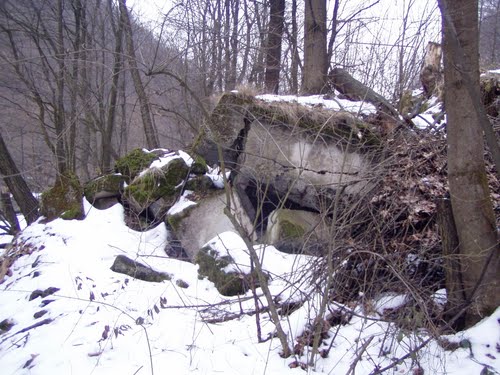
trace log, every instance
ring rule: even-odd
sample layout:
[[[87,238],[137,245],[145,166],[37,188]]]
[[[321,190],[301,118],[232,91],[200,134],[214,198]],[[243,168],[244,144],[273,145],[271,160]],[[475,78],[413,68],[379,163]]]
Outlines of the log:
[[[330,85],[346,97],[351,100],[357,101],[362,100],[370,103],[374,105],[383,112],[396,118],[398,118],[398,112],[385,98],[350,75],[346,70],[339,68],[334,68],[328,78]]]

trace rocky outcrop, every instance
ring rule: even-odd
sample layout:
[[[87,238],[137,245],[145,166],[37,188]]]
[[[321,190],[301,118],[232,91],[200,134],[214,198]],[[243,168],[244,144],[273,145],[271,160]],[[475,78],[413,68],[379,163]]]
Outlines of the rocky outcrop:
[[[248,196],[248,189],[253,188],[257,193],[270,190],[278,200],[286,199],[299,206],[319,211],[325,200],[331,202],[337,190],[347,194],[359,194],[370,187],[370,176],[374,171],[374,152],[380,144],[379,136],[372,126],[363,121],[362,117],[346,111],[335,111],[303,106],[292,103],[271,103],[241,94],[231,93],[223,95],[206,124],[203,132],[195,145],[195,149],[211,163],[219,163],[221,154],[226,166],[235,172],[233,182],[244,208],[252,220],[256,218],[258,208],[251,203],[257,200]]]

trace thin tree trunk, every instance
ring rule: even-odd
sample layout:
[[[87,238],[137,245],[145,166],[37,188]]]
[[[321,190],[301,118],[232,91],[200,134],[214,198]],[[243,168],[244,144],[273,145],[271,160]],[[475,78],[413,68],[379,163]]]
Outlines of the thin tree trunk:
[[[14,162],[0,132],[0,173],[3,177],[3,179],[17,203],[28,224],[30,224],[37,220],[39,216],[38,211],[38,202],[31,192],[26,182]]]
[[[270,22],[269,20],[266,54],[265,87],[267,92],[277,94],[279,90],[279,79],[281,67],[281,61],[282,39],[284,27],[285,0],[271,0],[270,3]]]
[[[149,102],[144,86],[142,82],[136,60],[135,51],[131,25],[129,14],[126,5],[126,0],[119,0],[119,4],[121,19],[123,27],[127,51],[127,61],[129,65],[133,83],[139,100],[140,110],[145,134],[147,146],[150,149],[159,148],[160,146],[158,138],[152,121]]]
[[[500,305],[500,250],[494,212],[491,203],[483,156],[484,151],[483,136],[479,121],[479,116],[468,84],[479,87],[478,36],[478,7],[477,0],[438,0],[442,15],[444,35],[443,39],[445,88],[445,102],[447,113],[448,172],[453,214],[459,240],[459,250],[465,298],[465,326],[470,326],[491,313]],[[457,60],[456,41],[466,58]]]
[[[238,39],[239,29],[238,31],[239,23],[239,10],[240,4],[239,0],[234,0],[232,11],[233,17],[232,32],[230,44],[231,46],[231,61],[229,69],[230,69],[229,78],[229,87],[235,88],[237,83],[236,79],[237,77],[238,48]]]
[[[327,61],[330,63],[332,59],[333,55],[333,49],[337,34],[338,14],[340,2],[340,0],[335,0],[333,14],[331,24],[331,35],[329,40],[328,43]]]
[[[459,312],[461,308],[466,302],[466,297],[464,291],[459,253],[459,243],[458,236],[455,224],[450,199],[440,199],[437,203],[437,218],[439,233],[441,239],[446,277],[447,305],[445,318],[452,321]],[[464,325],[463,317],[459,317],[452,325],[452,327],[460,327]]]
[[[327,71],[328,67],[327,62],[327,44],[326,15],[326,0],[305,0],[304,33],[304,66],[302,92],[305,94],[318,94],[322,92],[325,86]]]
[[[0,192],[0,209],[5,219],[9,225],[9,230],[8,234],[13,235],[17,234],[21,230],[17,216],[12,203],[10,192],[6,189],[2,189]]]
[[[65,115],[64,94],[65,84],[65,53],[63,27],[63,5],[62,0],[58,0],[56,5],[57,17],[57,23],[56,56],[58,68],[56,75],[56,108],[54,108],[54,124],[56,135],[56,139],[55,146],[57,162],[58,179],[67,174],[68,166],[65,143],[65,124],[66,120]]]
[[[116,110],[118,94],[118,84],[123,64],[122,57],[123,24],[124,23],[119,21],[118,26],[115,32],[115,41],[114,62],[112,76],[112,82],[110,92],[110,98],[106,122],[102,139],[102,164],[101,169],[103,173],[105,173],[111,170],[112,140],[116,119]],[[112,7],[111,0],[109,0],[109,8],[112,12]]]
[[[291,31],[291,52],[292,56],[291,61],[291,91],[293,94],[297,94],[299,90],[298,75],[299,69],[299,65],[300,57],[298,51],[298,37],[297,14],[297,0],[292,0],[291,13],[292,18],[291,23],[292,30]]]

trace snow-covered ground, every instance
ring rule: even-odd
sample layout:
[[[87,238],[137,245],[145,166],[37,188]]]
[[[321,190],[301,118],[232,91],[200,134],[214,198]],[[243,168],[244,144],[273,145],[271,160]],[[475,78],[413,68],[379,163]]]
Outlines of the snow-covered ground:
[[[322,349],[331,349],[327,358],[317,358],[315,365],[302,370],[298,364],[307,362],[307,346],[304,356],[281,358],[278,338],[271,338],[274,328],[266,312],[260,314],[261,337],[271,339],[258,343],[254,305],[250,292],[238,297],[221,296],[212,283],[198,277],[196,265],[166,257],[164,250],[168,231],[161,225],[147,232],[135,232],[125,225],[123,208],[118,204],[101,212],[85,202],[86,219],[82,221],[66,221],[59,219],[47,224],[36,223],[25,229],[17,239],[19,256],[0,288],[0,329],[12,324],[10,331],[0,331],[0,371],[2,375],[21,374],[240,374],[370,374],[400,358],[428,338],[424,331],[410,332],[381,321],[377,313],[401,303],[405,297],[385,295],[373,303],[374,308],[367,317],[364,308],[352,306],[354,315],[349,324],[332,327]],[[485,367],[493,373],[500,373],[500,308],[493,315],[467,331],[448,337],[448,341],[461,342],[463,347],[453,350],[444,350],[434,339],[419,351],[387,372],[397,374],[420,374],[419,365],[428,374],[482,374]],[[265,267],[272,276],[270,287],[273,294],[283,300],[306,300],[303,306],[281,321],[292,347],[319,307],[318,299],[304,277],[313,258],[279,253],[273,246],[256,246]],[[120,253],[172,276],[170,281],[151,283],[134,279],[109,270],[115,258]],[[244,267],[249,263],[243,242],[235,233],[226,232],[211,241],[213,247],[229,253]],[[261,307],[267,305],[259,289]]]

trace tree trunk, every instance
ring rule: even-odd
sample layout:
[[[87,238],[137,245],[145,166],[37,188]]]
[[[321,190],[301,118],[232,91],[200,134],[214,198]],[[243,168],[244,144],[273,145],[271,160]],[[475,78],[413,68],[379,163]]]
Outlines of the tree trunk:
[[[284,27],[285,0],[270,0],[270,19],[268,29],[268,44],[266,50],[266,60],[265,83],[266,92],[277,94],[279,90],[279,79],[281,67],[281,61],[282,39]]]
[[[335,0],[333,13],[330,30],[331,28],[331,34],[330,38],[328,42],[327,61],[329,63],[331,62],[333,55],[333,49],[337,34],[338,16],[340,1],[341,0]]]
[[[305,9],[304,44],[304,66],[302,92],[304,94],[320,94],[323,90],[325,86],[327,71],[328,67],[327,60],[327,41],[326,18],[326,0],[305,0]]]
[[[122,56],[123,22],[118,21],[118,25],[115,34],[115,47],[114,62],[112,76],[112,84],[111,84],[109,104],[106,122],[102,138],[102,161],[101,170],[104,174],[111,170],[112,140],[116,119],[116,113],[118,97],[118,84],[123,65]],[[112,5],[111,0],[109,0],[109,9],[112,10]]]
[[[3,215],[9,226],[7,234],[13,235],[17,234],[21,230],[18,219],[13,206],[10,193],[7,189],[2,189],[0,192],[0,210]]]
[[[127,52],[126,57],[129,65],[133,83],[139,100],[141,115],[143,123],[147,146],[150,149],[158,148],[160,147],[156,132],[152,121],[148,98],[143,85],[140,75],[136,60],[135,50],[130,19],[126,5],[126,0],[119,0],[120,13],[124,31]]]
[[[300,57],[298,51],[298,37],[297,14],[297,0],[292,0],[291,13],[292,20],[291,21],[291,35],[290,40],[292,57],[291,58],[291,94],[297,94],[299,89],[298,79],[299,65]]]
[[[490,197],[483,156],[484,151],[483,136],[479,122],[479,114],[475,109],[473,99],[466,85],[470,82],[479,88],[478,35],[478,7],[477,0],[438,0],[443,20],[443,40],[445,87],[445,102],[447,113],[448,173],[453,215],[459,240],[459,255],[465,298],[465,326],[469,327],[494,311],[500,304],[500,253],[495,218]],[[456,44],[462,49],[466,58],[457,60]]]
[[[466,297],[464,291],[461,268],[459,257],[459,242],[451,205],[451,201],[447,198],[441,199],[437,202],[437,218],[439,233],[441,239],[446,277],[447,303],[445,318],[449,321],[456,320],[450,325],[454,328],[459,328],[464,326],[463,316],[458,317],[457,315],[466,301]]]
[[[37,220],[39,216],[38,211],[38,202],[32,194],[26,182],[14,162],[0,132],[0,174],[2,175],[5,182],[17,203],[28,224],[30,224]]]

